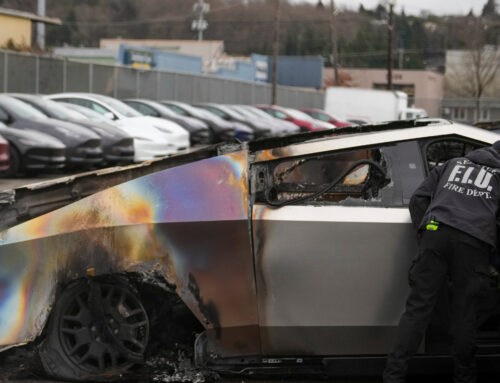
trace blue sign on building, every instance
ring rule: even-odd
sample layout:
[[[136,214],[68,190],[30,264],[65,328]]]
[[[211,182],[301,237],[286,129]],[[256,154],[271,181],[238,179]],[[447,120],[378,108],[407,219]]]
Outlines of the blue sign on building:
[[[146,68],[151,68],[153,67],[157,69],[191,73],[202,74],[202,61],[201,57],[192,56],[171,52],[158,50],[145,47],[129,46],[121,44],[119,49],[118,62],[124,65],[131,65],[135,67]]]

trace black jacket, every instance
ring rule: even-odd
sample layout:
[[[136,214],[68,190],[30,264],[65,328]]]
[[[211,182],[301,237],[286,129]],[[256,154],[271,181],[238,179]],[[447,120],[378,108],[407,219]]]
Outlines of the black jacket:
[[[465,232],[497,248],[497,227],[500,223],[498,211],[500,199],[500,155],[491,147],[486,147],[471,152],[465,157],[451,159],[444,164],[433,169],[428,176],[417,189],[412,196],[409,207],[412,220],[417,230],[422,230],[431,219],[448,225]]]

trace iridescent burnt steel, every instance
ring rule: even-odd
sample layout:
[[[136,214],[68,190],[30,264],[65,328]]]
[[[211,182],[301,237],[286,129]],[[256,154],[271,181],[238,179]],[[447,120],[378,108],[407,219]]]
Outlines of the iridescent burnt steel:
[[[24,343],[33,340],[44,326],[54,299],[56,285],[85,275],[90,271],[96,275],[133,271],[158,271],[164,276],[208,331],[209,336],[230,354],[232,350],[239,355],[256,352],[259,348],[257,332],[258,320],[248,216],[247,150],[199,161],[158,172],[107,189],[59,209],[6,230],[0,234],[0,347]]]

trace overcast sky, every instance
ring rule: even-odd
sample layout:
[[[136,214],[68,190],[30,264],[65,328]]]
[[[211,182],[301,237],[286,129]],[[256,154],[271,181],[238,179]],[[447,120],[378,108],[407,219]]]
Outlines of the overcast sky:
[[[480,14],[483,7],[487,0],[395,0],[396,4],[396,11],[400,12],[401,8],[404,8],[407,14],[420,14],[423,10],[438,15],[459,14],[466,14],[470,11],[471,7],[476,15]],[[335,0],[336,7],[346,7],[350,9],[357,9],[361,2],[365,8],[373,9],[384,0]],[[317,4],[319,0],[290,0],[296,3],[307,2]],[[324,5],[330,5],[330,0],[322,0]],[[497,0],[497,4],[500,2]]]

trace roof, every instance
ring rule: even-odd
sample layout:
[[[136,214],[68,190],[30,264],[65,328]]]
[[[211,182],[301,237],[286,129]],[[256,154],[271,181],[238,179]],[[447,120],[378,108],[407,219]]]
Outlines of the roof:
[[[60,56],[73,57],[92,58],[96,57],[101,58],[111,58],[114,60],[116,57],[116,52],[111,49],[96,48],[78,47],[72,47],[69,46],[65,47],[54,47],[54,54]]]
[[[22,11],[11,9],[0,7],[0,15],[5,15],[19,18],[26,19],[37,22],[41,22],[47,24],[61,25],[62,23],[59,18],[54,18],[50,17],[42,16],[29,12]]]
[[[281,138],[281,142],[277,142],[273,148],[268,148],[259,151],[256,146],[272,139],[257,140],[249,143],[250,147],[254,146],[254,163],[310,154],[357,147],[376,145],[389,142],[402,141],[451,135],[458,135],[491,144],[498,140],[498,134],[482,129],[438,119],[422,119],[420,120],[405,120],[362,126],[353,126],[309,133],[302,133]],[[323,137],[315,133],[323,133]],[[309,135],[312,139],[308,140]]]

